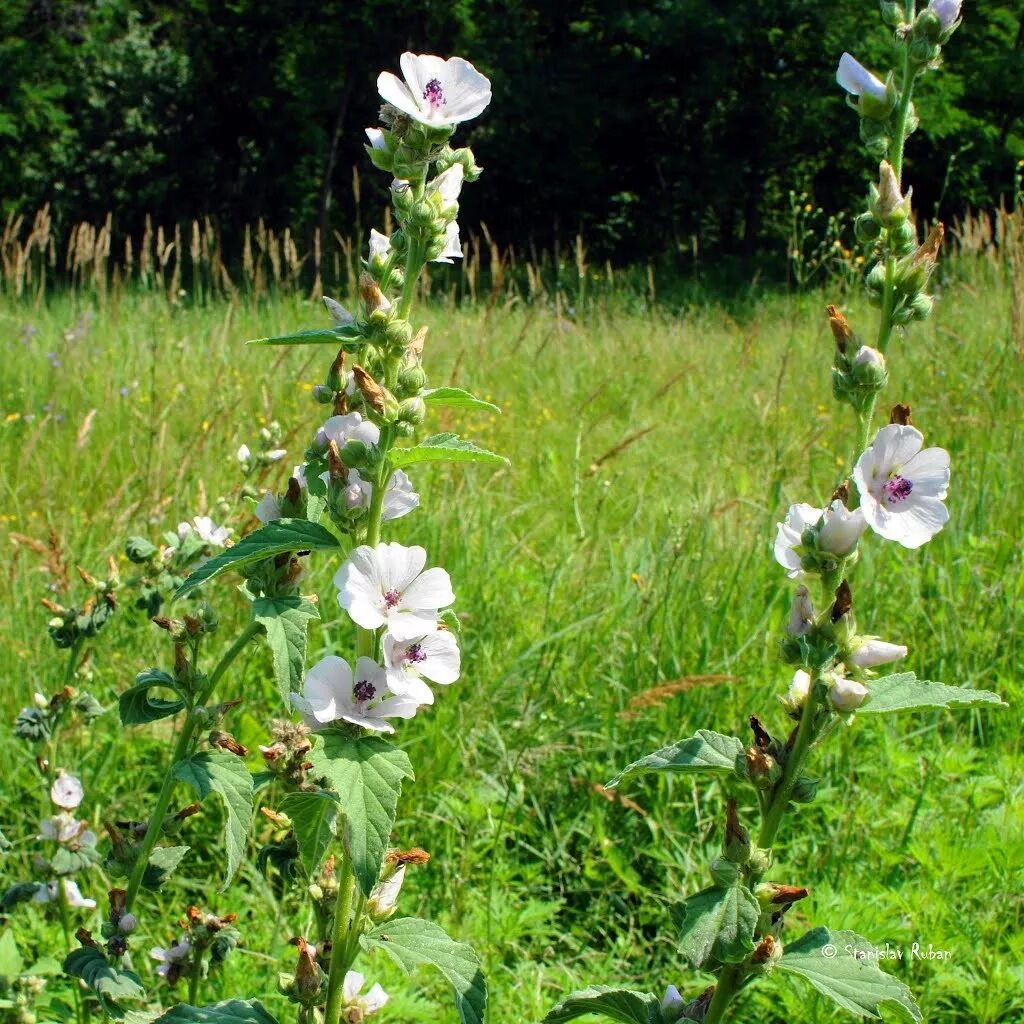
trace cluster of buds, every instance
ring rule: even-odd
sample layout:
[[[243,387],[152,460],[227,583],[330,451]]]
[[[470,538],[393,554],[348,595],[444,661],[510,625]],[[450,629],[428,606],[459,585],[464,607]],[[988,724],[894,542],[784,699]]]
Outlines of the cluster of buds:
[[[323,1003],[327,985],[328,975],[317,961],[317,947],[300,936],[291,940],[298,948],[298,961],[294,972],[281,972],[278,976],[278,990],[291,1001],[309,1009],[314,1008]]]
[[[882,0],[881,8],[884,21],[895,29],[897,37],[908,42],[910,59],[918,68],[937,67],[941,53],[941,49],[961,23],[962,0],[933,0],[917,14],[912,22],[906,21],[906,6],[894,0]]]
[[[127,889],[113,888],[108,893],[108,916],[101,929],[101,933],[106,942],[107,954],[116,957],[122,957],[127,951],[127,937],[139,927],[137,917],[127,910]]]
[[[257,440],[251,450],[248,444],[243,443],[236,452],[236,458],[245,476],[249,476],[261,469],[281,461],[287,454],[287,450],[280,447],[283,434],[280,424],[275,420],[260,429]]]
[[[873,404],[877,396],[888,382],[888,372],[884,355],[875,348],[860,343],[842,313],[833,305],[828,305],[827,310],[835,344],[835,351],[832,376],[832,391],[837,400],[849,403],[859,414]]]
[[[227,957],[239,944],[241,934],[234,926],[238,916],[230,912],[222,917],[201,911],[198,907],[189,906],[184,920],[179,920],[178,926],[182,931],[181,938],[169,947],[153,947],[149,955],[160,964],[156,972],[173,987],[189,971],[199,970],[207,972],[221,965]]]
[[[308,761],[308,755],[312,747],[309,735],[310,729],[304,724],[282,719],[274,719],[271,724],[271,744],[259,746],[259,751],[268,767],[284,784],[287,790],[302,789],[306,788],[306,773],[311,766]]]
[[[65,607],[48,599],[43,599],[41,603],[51,615],[47,625],[50,638],[58,649],[68,649],[85,640],[94,638],[104,627],[118,607],[116,593],[121,583],[116,563],[111,557],[108,562],[108,575],[103,579],[96,578],[85,569],[78,567],[78,574],[91,592],[81,606]]]
[[[73,715],[83,724],[87,724],[104,712],[103,706],[88,693],[70,686],[66,686],[50,697],[38,692],[34,693],[34,706],[22,708],[16,717],[14,731],[16,736],[32,743],[46,742]],[[41,771],[46,772],[49,767],[41,757],[38,763]]]

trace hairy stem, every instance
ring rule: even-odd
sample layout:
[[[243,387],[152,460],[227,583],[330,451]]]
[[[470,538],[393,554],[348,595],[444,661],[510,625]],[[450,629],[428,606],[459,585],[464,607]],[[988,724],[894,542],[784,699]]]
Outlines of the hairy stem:
[[[343,1007],[343,989],[345,977],[355,957],[352,941],[353,923],[352,914],[355,891],[355,878],[351,859],[343,853],[332,939],[332,944],[324,1018],[325,1024],[339,1024]]]
[[[189,756],[197,733],[206,721],[205,716],[196,714],[190,710],[183,724],[162,784],[153,813],[149,819],[146,833],[138,850],[127,887],[126,909],[131,910],[137,897],[151,853],[161,833],[164,820],[170,805],[176,780],[172,772],[173,766]],[[222,675],[260,629],[259,624],[254,621],[249,623],[220,661],[209,678],[207,686],[196,702],[201,704],[209,700]]]

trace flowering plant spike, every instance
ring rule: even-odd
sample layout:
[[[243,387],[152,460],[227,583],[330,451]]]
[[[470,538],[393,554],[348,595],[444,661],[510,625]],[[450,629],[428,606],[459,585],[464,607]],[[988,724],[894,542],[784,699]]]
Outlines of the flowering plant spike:
[[[388,1004],[388,993],[354,967],[368,953],[366,971],[385,955],[407,971],[431,965],[450,983],[462,1022],[482,1024],[488,996],[476,953],[427,920],[398,916],[403,887],[429,858],[422,850],[394,850],[391,842],[402,785],[414,776],[412,762],[391,736],[461,675],[453,581],[424,548],[386,541],[384,527],[420,508],[414,477],[429,463],[448,461],[504,465],[508,461],[450,432],[416,439],[432,408],[447,404],[498,411],[459,388],[428,388],[424,360],[426,332],[411,321],[418,280],[427,262],[451,262],[462,255],[458,220],[460,191],[482,173],[469,149],[450,145],[456,126],[482,113],[490,102],[490,82],[465,60],[407,53],[400,59],[404,79],[382,72],[380,126],[366,129],[370,160],[390,175],[396,230],[389,236],[372,231],[356,310],[325,297],[328,326],[256,341],[253,345],[329,345],[331,356],[313,396],[323,412],[285,488],[263,492],[249,480],[279,472],[287,454],[277,422],[236,450],[255,527],[238,538],[218,513],[183,522],[158,545],[132,537],[126,555],[138,569],[138,605],[168,637],[170,665],[142,670],[118,702],[125,728],[173,719],[178,729],[155,803],[133,810],[138,820],[107,822],[101,838],[77,814],[87,795],[81,781],[58,765],[56,735],[75,715],[87,719],[103,709],[69,687],[18,716],[18,735],[45,748],[36,759],[49,795],[38,838],[52,847],[42,879],[17,884],[2,897],[5,912],[20,903],[51,905],[58,912],[69,947],[62,969],[72,977],[77,1023],[84,1024],[96,1008],[119,1020],[143,999],[168,1005],[183,985],[188,996],[157,1019],[270,1022],[274,1019],[254,995],[203,1006],[205,978],[221,968],[242,937],[234,914],[217,915],[189,906],[177,928],[161,928],[152,897],[189,857],[186,820],[219,803],[223,826],[223,888],[227,889],[245,859],[257,819],[266,838],[256,862],[272,884],[307,903],[287,971],[272,977],[302,1023],[339,1024],[366,1020]],[[254,772],[249,753],[225,728],[244,693],[227,685],[231,665],[259,639],[268,646],[282,715],[261,751],[264,771]],[[95,592],[81,609],[52,605],[51,637],[70,654],[66,679],[72,679],[84,640],[94,636],[117,606],[114,592],[121,584],[112,564],[109,581],[82,575]],[[321,617],[318,596],[302,593],[309,559],[334,559],[332,606],[351,624],[352,647],[306,663],[308,629]],[[238,636],[216,650],[215,580],[227,572],[241,576],[248,621]],[[97,906],[71,876],[101,862],[113,882],[100,935],[76,926],[78,913]],[[172,599],[180,619],[159,614]]]
[[[877,184],[871,186],[866,210],[856,221],[857,238],[871,249],[873,264],[867,274],[868,295],[879,310],[878,330],[864,344],[836,306],[827,307],[836,347],[831,381],[836,399],[851,406],[855,416],[854,451],[846,472],[854,484],[841,480],[832,495],[793,505],[777,528],[774,557],[795,585],[791,615],[779,648],[793,675],[780,703],[785,718],[771,730],[751,715],[752,743],[706,729],[633,762],[607,784],[612,788],[643,772],[679,772],[718,776],[733,794],[725,809],[721,855],[710,864],[706,888],[684,900],[678,934],[680,969],[659,994],[598,985],[571,995],[548,1013],[545,1024],[557,1024],[591,1014],[636,1024],[674,1024],[680,1020],[717,1024],[727,1018],[744,990],[776,971],[796,976],[857,1017],[921,1023],[923,1016],[908,987],[878,967],[878,956],[868,940],[855,933],[820,927],[791,937],[785,923],[790,906],[808,895],[806,887],[791,884],[798,869],[777,864],[775,846],[789,814],[814,799],[817,782],[807,771],[810,758],[840,724],[869,729],[871,716],[920,709],[1006,706],[995,693],[916,679],[915,673],[875,671],[910,656],[906,646],[860,631],[869,621],[871,586],[858,586],[856,619],[852,583],[861,545],[880,538],[914,550],[931,540],[948,521],[949,455],[911,424],[909,406],[896,405],[887,424],[875,430],[875,408],[888,380],[889,344],[913,322],[928,317],[934,303],[927,290],[943,235],[938,223],[921,243],[903,173],[904,142],[918,124],[911,97],[918,79],[938,66],[942,48],[960,23],[960,0],[936,0],[919,12],[911,1],[882,3],[883,18],[893,29],[901,58],[897,69],[881,78],[844,53],[836,77],[860,118],[860,135],[873,160],[881,160]]]

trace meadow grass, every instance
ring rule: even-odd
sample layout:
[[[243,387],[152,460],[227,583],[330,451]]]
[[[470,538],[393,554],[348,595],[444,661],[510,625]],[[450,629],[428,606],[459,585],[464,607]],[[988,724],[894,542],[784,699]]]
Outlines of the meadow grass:
[[[434,420],[510,457],[510,470],[439,468],[414,474],[427,509],[397,523],[393,538],[422,544],[452,574],[463,631],[464,677],[398,734],[418,773],[403,795],[394,840],[433,854],[403,893],[403,912],[424,913],[479,949],[487,964],[493,1022],[535,1021],[570,988],[594,981],[660,990],[670,981],[695,993],[712,979],[691,974],[675,956],[674,905],[697,887],[719,842],[725,794],[717,781],[632,779],[616,798],[599,785],[634,758],[705,726],[745,736],[750,712],[782,731],[785,719],[776,700],[791,674],[775,655],[791,589],[770,554],[775,525],[791,501],[823,501],[850,466],[854,423],[829,397],[831,339],[820,293],[669,310],[633,295],[609,296],[579,312],[542,302],[425,306],[433,383],[456,383],[500,404],[503,416],[443,412]],[[855,930],[906,955],[884,965],[913,988],[930,1023],[1024,1021],[1024,817],[1019,668],[1024,595],[1021,354],[1010,327],[1011,289],[993,263],[960,261],[931,320],[894,345],[889,398],[911,401],[916,424],[954,457],[949,526],[920,552],[869,542],[853,582],[859,627],[911,646],[908,666],[922,677],[1001,691],[1012,709],[854,722],[812,764],[824,781],[817,802],[799,809],[799,838],[782,838],[774,879],[812,888],[790,918],[790,939],[805,922]],[[0,648],[7,675],[0,702],[3,721],[63,681],[64,659],[47,640],[41,597],[59,599],[71,565],[99,570],[130,533],[157,534],[239,492],[234,450],[271,418],[286,425],[290,467],[322,418],[309,396],[332,351],[245,349],[244,339],[323,323],[322,310],[296,296],[192,307],[139,291],[107,297],[102,306],[82,292],[51,296],[41,305],[0,298],[2,367]],[[258,874],[253,855],[229,894],[215,892],[223,868],[210,853],[216,810],[188,822],[182,839],[193,847],[181,876],[161,893],[136,948],[168,944],[188,903],[239,914],[244,946],[206,986],[203,999],[272,994],[288,938],[308,928],[298,890]],[[168,653],[153,627],[126,612],[98,639],[82,685],[113,710],[63,745],[58,760],[82,775],[94,821],[144,816],[168,757],[168,722],[126,733],[116,721],[116,697],[139,669]],[[27,746],[2,730],[4,832],[16,845],[0,864],[7,884],[32,877],[33,838],[44,799]],[[255,646],[226,679],[220,695],[244,699],[228,726],[250,748],[266,741],[269,718],[283,714],[264,649]],[[825,1021],[843,1016],[793,981],[775,978],[743,995],[736,1020]],[[334,600],[327,560],[311,560],[324,621],[312,632],[310,659],[351,644],[351,625]],[[424,973],[415,995],[397,994],[386,1015],[396,1022],[457,1019],[442,984]],[[60,935],[34,907],[13,918],[26,958],[62,950]],[[244,606],[228,580],[207,588],[221,615],[225,648]],[[842,304],[855,330],[876,320],[856,297]],[[388,987],[395,971],[378,958],[361,968]],[[100,901],[109,883],[94,869],[81,886]],[[949,952],[948,960],[911,959],[911,943]],[[62,554],[33,553],[23,537],[51,542]],[[281,488],[287,471],[280,466],[263,483]],[[267,1003],[290,1019],[282,998]]]

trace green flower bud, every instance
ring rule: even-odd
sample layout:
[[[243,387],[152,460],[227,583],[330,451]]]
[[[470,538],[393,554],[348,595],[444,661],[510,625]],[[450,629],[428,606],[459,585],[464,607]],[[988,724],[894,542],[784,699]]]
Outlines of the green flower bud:
[[[865,284],[869,292],[881,294],[885,287],[886,281],[886,266],[881,262],[877,262],[866,275]]]
[[[934,303],[934,299],[930,296],[922,292],[912,298],[907,307],[910,311],[912,320],[924,320],[928,318],[932,311]]]
[[[771,850],[755,847],[751,851],[750,857],[747,863],[749,870],[756,874],[762,874],[768,871],[771,866]]]
[[[740,872],[740,866],[724,857],[718,857],[713,860],[710,869],[712,878],[716,886],[723,888],[729,888],[737,882]]]
[[[902,24],[905,11],[904,5],[894,0],[881,0],[880,4],[882,20],[886,25],[894,28]]]
[[[136,564],[142,564],[149,561],[158,551],[157,547],[145,538],[137,536],[129,538],[126,543],[125,552],[130,561]]]
[[[409,221],[412,226],[420,228],[427,228],[436,230],[438,217],[437,212],[433,204],[427,200],[419,200],[412,206],[409,217]]]
[[[327,385],[318,384],[313,387],[312,391],[312,395],[315,401],[320,404],[333,404],[335,399],[336,391]]]
[[[810,803],[815,799],[820,780],[810,778],[802,775],[794,784],[790,794],[790,799],[796,803]]]
[[[940,56],[941,48],[938,43],[933,43],[923,36],[919,37],[915,34],[909,47],[910,60],[914,63],[923,66],[930,64]]]
[[[418,395],[427,383],[427,376],[419,362],[403,367],[399,372],[397,380],[397,389],[399,397],[409,397]]]
[[[413,329],[407,320],[399,319],[395,319],[390,321],[385,329],[385,338],[388,344],[396,348],[404,349],[411,342],[413,335]]]
[[[927,282],[928,270],[924,263],[905,260],[896,266],[895,284],[897,291],[905,295],[913,296],[920,292]]]
[[[940,41],[943,34],[943,23],[934,11],[927,7],[917,15],[913,25],[913,37],[915,42],[920,42],[936,46]]]
[[[878,220],[872,212],[868,211],[858,216],[854,222],[854,229],[857,240],[863,244],[871,243],[879,237],[881,230],[881,225]]]
[[[426,405],[422,398],[416,397],[412,397],[402,402],[399,406],[396,419],[400,423],[406,423],[417,426],[423,423],[426,417]]]
[[[915,249],[917,244],[917,234],[915,225],[908,220],[904,220],[889,229],[888,236],[889,243],[899,257],[907,255]]]

